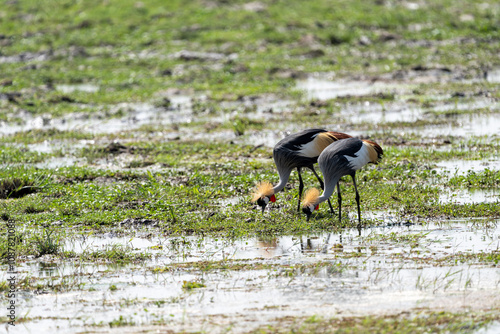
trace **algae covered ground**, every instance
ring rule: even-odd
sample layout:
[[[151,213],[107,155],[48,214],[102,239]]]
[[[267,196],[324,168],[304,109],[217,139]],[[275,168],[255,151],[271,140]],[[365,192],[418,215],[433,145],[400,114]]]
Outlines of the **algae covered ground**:
[[[285,333],[348,332],[461,332],[496,333],[500,326],[500,156],[500,6],[497,1],[393,1],[387,0],[241,1],[16,0],[4,2],[0,8],[0,196],[2,274],[0,278],[2,321],[9,322],[7,304],[16,301],[15,327],[7,324],[8,332],[173,332]],[[357,172],[363,227],[358,233],[354,188],[349,177],[342,181],[343,215],[340,224],[324,204],[309,222],[296,210],[298,179],[294,172],[286,188],[264,212],[249,200],[258,181],[278,182],[271,148],[288,134],[314,126],[376,141],[385,149],[382,162]],[[319,186],[312,172],[303,173],[306,188]],[[10,268],[14,264],[16,298],[10,297]],[[15,261],[9,256],[15,243]]]

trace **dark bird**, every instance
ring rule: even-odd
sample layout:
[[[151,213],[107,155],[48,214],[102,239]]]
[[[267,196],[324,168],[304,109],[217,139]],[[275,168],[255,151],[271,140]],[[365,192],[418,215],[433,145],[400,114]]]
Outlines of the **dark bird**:
[[[261,207],[263,213],[268,202],[275,202],[276,198],[275,194],[282,190],[285,186],[293,169],[297,168],[299,179],[299,197],[297,210],[300,212],[300,202],[304,185],[301,174],[301,169],[305,167],[311,169],[323,188],[323,181],[315,171],[314,164],[318,161],[318,157],[327,146],[336,141],[347,138],[351,138],[351,136],[344,133],[322,130],[324,129],[309,129],[287,136],[276,144],[273,151],[273,156],[279,175],[279,183],[274,186],[268,182],[262,182],[257,185],[253,195],[252,202],[256,202]],[[333,209],[329,200],[330,209],[333,215]]]
[[[341,220],[341,197],[339,185],[339,181],[342,176],[349,175],[352,177],[356,193],[356,198],[359,222],[361,226],[360,197],[357,188],[355,176],[356,171],[369,163],[377,164],[383,154],[382,148],[375,142],[368,140],[362,140],[355,138],[349,138],[333,143],[323,150],[318,159],[319,166],[324,178],[324,192],[319,196],[319,190],[315,188],[309,189],[306,193],[302,202],[302,210],[307,216],[308,221],[313,211],[318,209],[320,203],[328,199],[333,193],[337,184],[339,212],[339,223]]]

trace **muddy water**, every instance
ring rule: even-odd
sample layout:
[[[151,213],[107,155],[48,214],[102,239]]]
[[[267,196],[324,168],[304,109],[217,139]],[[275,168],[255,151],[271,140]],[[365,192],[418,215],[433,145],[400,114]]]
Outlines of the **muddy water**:
[[[361,96],[380,93],[397,93],[402,94],[412,87],[408,85],[401,84],[394,82],[390,83],[384,82],[356,81],[340,80],[334,81],[321,78],[310,77],[305,80],[298,81],[296,88],[306,92],[306,96],[310,99],[329,100],[339,97],[350,96]]]
[[[56,84],[55,89],[61,92],[66,94],[71,93],[77,91],[92,93],[99,91],[99,86],[90,84],[79,84],[77,85],[57,85]]]
[[[497,136],[500,131],[500,104],[492,98],[478,97],[471,98],[463,102],[458,102],[453,99],[441,97],[436,97],[436,105],[427,108],[415,107],[404,101],[418,85],[421,81],[426,82],[435,82],[431,80],[425,80],[417,76],[413,78],[409,77],[405,82],[387,81],[362,81],[328,80],[323,78],[313,77],[298,82],[296,87],[305,93],[307,99],[328,100],[348,96],[370,96],[381,93],[386,94],[394,94],[396,97],[395,101],[387,101],[383,104],[369,101],[347,105],[342,110],[336,121],[340,118],[346,124],[368,123],[374,125],[398,122],[413,122],[441,117],[445,117],[450,121],[439,125],[434,125],[425,127],[394,129],[396,131],[403,131],[411,133],[416,133],[425,137],[448,136],[460,137],[475,136]],[[488,81],[493,82],[498,75],[498,69],[491,72]],[[477,110],[488,109],[489,113],[482,112],[466,114],[460,114],[460,112]],[[387,128],[382,125],[383,129],[375,130],[387,132]],[[445,116],[437,116],[444,112],[450,113]],[[328,127],[340,125],[332,124]]]
[[[456,175],[462,175],[466,174],[470,172],[481,172],[487,169],[492,170],[500,170],[500,161],[497,159],[485,159],[483,160],[462,160],[442,161],[437,163],[436,170],[446,172],[453,176]]]
[[[500,132],[500,113],[493,114],[483,114],[463,115],[452,118],[456,122],[437,126],[430,126],[424,129],[417,130],[415,129],[410,130],[410,132],[417,132],[423,136],[447,136],[458,137],[481,136],[497,136]]]
[[[476,190],[472,191],[464,190],[444,190],[439,196],[439,201],[446,203],[468,204],[475,203],[499,203],[500,206],[500,191],[496,189],[489,190]]]
[[[442,175],[450,177],[482,172],[486,170],[496,171],[500,171],[500,160],[491,158],[493,159],[473,160],[462,160],[442,161],[438,163],[435,169],[437,171]],[[469,204],[472,203],[500,203],[500,189],[492,188],[494,189],[476,189],[472,190],[464,189],[443,189],[439,196],[439,201],[445,203]]]
[[[125,103],[109,106],[110,110],[107,114],[96,110],[94,113],[83,112],[69,114],[59,118],[54,118],[45,115],[33,116],[28,113],[19,116],[22,118],[22,124],[0,123],[0,134],[5,135],[15,133],[21,131],[55,129],[63,131],[82,131],[96,134],[105,133],[118,133],[124,131],[128,131],[140,128],[141,126],[154,124],[159,125],[168,125],[182,123],[188,123],[193,120],[192,109],[192,97],[186,96],[176,96],[171,98],[172,109],[167,110],[148,103]],[[116,113],[121,113],[126,114],[122,117],[113,117]],[[72,87],[63,89],[80,89],[83,87]]]
[[[23,292],[18,305],[33,319],[22,324],[27,329],[39,333],[51,331],[69,333],[87,330],[107,333],[110,321],[121,319],[131,325],[125,329],[133,332],[134,326],[152,326],[156,324],[167,324],[171,330],[221,332],[231,326],[233,333],[244,332],[261,325],[271,324],[284,316],[305,317],[315,315],[330,317],[357,315],[383,315],[430,307],[437,310],[459,311],[465,308],[486,309],[500,306],[500,272],[497,266],[482,263],[474,254],[498,252],[500,248],[500,221],[467,220],[444,223],[394,224],[364,228],[360,237],[357,230],[300,236],[282,236],[274,238],[253,238],[236,240],[192,237],[168,238],[162,236],[125,238],[109,234],[92,237],[74,236],[67,241],[65,248],[79,252],[102,249],[115,245],[130,247],[130,251],[153,253],[153,258],[141,264],[110,266],[74,261],[55,264],[39,262],[30,262],[20,267],[20,276],[28,276],[41,282],[65,283],[69,291],[56,293],[49,290],[40,294]],[[228,260],[227,264],[252,264],[256,266],[238,270],[202,270],[190,268],[189,262]],[[205,287],[188,291],[182,288],[184,281],[201,281]],[[186,267],[162,271],[153,270],[187,262]],[[111,285],[117,286],[115,291],[110,290]]]

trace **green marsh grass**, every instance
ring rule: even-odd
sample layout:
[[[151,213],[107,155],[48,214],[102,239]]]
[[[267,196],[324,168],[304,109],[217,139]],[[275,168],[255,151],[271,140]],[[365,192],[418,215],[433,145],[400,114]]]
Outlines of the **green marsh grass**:
[[[497,21],[494,1],[451,1],[427,2],[415,11],[400,4],[391,7],[376,1],[352,1],[340,4],[343,9],[339,10],[329,1],[317,0],[306,6],[296,1],[286,3],[263,0],[264,14],[242,9],[243,3],[216,2],[213,8],[207,8],[201,0],[192,2],[147,0],[139,11],[134,0],[110,1],[103,5],[91,0],[80,3],[65,1],[57,4],[49,0],[37,2],[24,0],[6,4],[0,30],[5,32],[2,54],[8,57],[37,55],[43,60],[34,62],[35,69],[20,62],[0,63],[3,78],[17,79],[3,88],[8,92],[16,92],[29,87],[13,103],[35,114],[50,113],[56,115],[77,110],[83,106],[150,99],[167,87],[209,91],[216,100],[225,96],[245,96],[265,93],[294,94],[293,78],[275,76],[276,68],[285,70],[301,68],[305,73],[334,71],[342,75],[367,73],[378,74],[403,69],[429,61],[438,64],[456,64],[469,69],[471,75],[479,74],[478,63],[488,63],[496,53],[492,40],[498,37]],[[95,92],[75,91],[63,94],[52,90],[59,84],[83,84],[92,84],[100,88]],[[186,50],[201,52],[201,57],[189,59],[178,52]],[[407,41],[439,47],[440,53],[433,52],[433,47],[416,47]],[[457,12],[466,12],[473,18],[469,21],[461,21]],[[220,55],[215,58],[204,58],[203,52]],[[482,3],[487,3],[491,11],[483,10]],[[359,43],[365,38],[369,43]],[[473,51],[475,58],[468,57]]]
[[[60,168],[56,171],[49,169],[12,166],[4,174],[38,184],[36,191],[22,198],[10,198],[8,203],[0,203],[1,210],[15,220],[35,226],[57,220],[69,225],[80,224],[91,227],[111,228],[127,218],[134,217],[158,220],[165,233],[176,235],[199,233],[225,234],[230,232],[251,233],[266,231],[270,233],[286,233],[330,228],[335,223],[323,205],[308,225],[303,217],[295,212],[293,203],[297,200],[297,175],[292,173],[289,189],[277,195],[278,201],[262,216],[250,201],[250,193],[257,182],[265,180],[277,183],[277,174],[271,158],[272,149],[226,143],[210,143],[177,141],[158,144],[142,142],[125,145],[124,153],[112,153],[98,147],[91,151],[82,151],[83,156],[98,156],[107,159],[123,154],[135,156],[135,161],[162,161],[166,151],[172,163],[155,172],[148,172],[131,168],[115,171],[81,167]],[[437,161],[458,159],[483,159],[493,156],[487,149],[438,151],[429,148],[386,146],[385,156],[378,166],[368,166],[357,173],[362,211],[385,210],[400,212],[406,216],[416,215],[424,218],[447,217],[499,217],[494,203],[476,203],[462,204],[438,202],[440,191],[454,187],[495,188],[498,174],[494,171],[475,172],[462,176],[443,177],[443,173],[432,168]],[[354,191],[351,180],[341,181],[344,211],[355,211]],[[319,187],[311,172],[304,172],[305,187]],[[232,205],[224,205],[225,200],[232,200]]]
[[[34,235],[35,239],[36,247],[38,254],[38,256],[49,255],[57,255],[61,250],[61,239],[59,235],[54,235],[54,230],[44,229],[40,236],[36,234]]]
[[[488,103],[500,97],[497,83],[485,81],[487,72],[498,67],[499,4],[492,0],[471,1],[461,0],[421,1],[417,4],[374,0],[304,1],[257,1],[262,10],[245,9],[248,1],[115,0],[55,1],[6,1],[0,10],[0,121],[22,127],[26,118],[44,122],[43,129],[31,128],[0,137],[0,216],[5,221],[15,221],[17,252],[21,263],[31,256],[59,261],[142,265],[154,257],[152,253],[134,250],[129,245],[110,245],[101,249],[86,248],[80,253],[64,248],[72,234],[91,235],[112,231],[127,236],[137,234],[135,229],[121,223],[131,218],[157,221],[152,233],[169,239],[170,245],[152,250],[172,252],[180,262],[187,259],[190,251],[186,235],[233,239],[325,232],[338,233],[358,223],[347,218],[356,211],[353,182],[347,177],[341,181],[344,217],[340,225],[324,204],[308,223],[296,210],[298,179],[294,171],[287,187],[263,215],[250,200],[252,188],[261,180],[278,181],[272,158],[272,143],[254,145],[252,137],[260,132],[281,136],[292,129],[326,126],[349,133],[355,131],[380,143],[386,152],[380,165],[367,167],[357,173],[364,226],[374,226],[385,223],[370,217],[370,211],[394,213],[396,222],[483,218],[478,226],[485,227],[500,216],[497,203],[443,203],[438,200],[442,191],[498,188],[498,172],[492,169],[458,175],[435,168],[440,161],[498,159],[499,135],[455,137],[438,133],[428,138],[406,130],[459,123],[462,117],[498,114],[498,106],[459,108],[461,104]],[[426,235],[388,234],[367,242],[366,250],[350,251],[336,244],[334,260],[288,265],[230,260],[175,264],[146,269],[156,274],[179,271],[204,275],[218,272],[264,270],[270,276],[290,278],[319,274],[340,275],[355,261],[363,262],[384,251],[379,243],[410,248],[410,254],[395,254],[393,260],[421,266],[498,265],[498,251],[457,253],[440,259],[431,257],[422,247]],[[498,319],[498,310],[453,313],[416,309],[417,313],[333,319],[290,317],[258,329],[257,333],[374,332],[470,332]],[[315,73],[328,75],[335,80],[390,81],[411,86],[401,95],[396,91],[309,101],[295,82]],[[114,118],[129,121],[133,115],[132,104],[142,102],[173,114],[172,124],[149,124],[115,133],[94,133],[92,129],[78,128],[59,130],[52,126],[66,117],[96,120]],[[416,122],[351,122],[344,110],[369,103],[389,112],[403,105],[423,111],[423,117]],[[79,280],[67,277],[46,279],[25,276],[19,282],[20,289],[50,293],[85,289]],[[178,124],[170,97],[177,95],[192,96],[192,121]],[[265,119],[258,119],[258,99],[291,102],[282,113],[268,108]],[[95,326],[134,326],[135,318],[118,315]],[[48,168],[44,163],[66,156],[77,159],[79,166]],[[424,288],[446,290],[455,270],[450,271],[445,282],[420,282]],[[193,292],[212,281],[184,281],[184,290]],[[303,175],[306,188],[319,186],[314,176],[307,170]],[[6,254],[6,229],[3,223],[0,229],[0,254]],[[168,303],[180,303],[187,293],[169,298]],[[39,144],[45,144],[51,149],[37,153]],[[442,105],[456,107],[437,112]],[[114,292],[116,283],[105,286]]]

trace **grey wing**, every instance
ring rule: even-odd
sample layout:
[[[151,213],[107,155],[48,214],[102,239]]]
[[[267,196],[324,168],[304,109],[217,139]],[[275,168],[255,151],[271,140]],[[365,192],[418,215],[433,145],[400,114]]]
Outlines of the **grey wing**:
[[[345,157],[356,157],[355,153],[359,151],[362,146],[362,141],[356,138],[350,138],[338,141],[331,144],[323,151],[319,157],[318,161],[320,169],[322,172],[326,183],[327,181],[336,183],[342,176],[351,174],[356,171],[352,167],[350,161]]]

